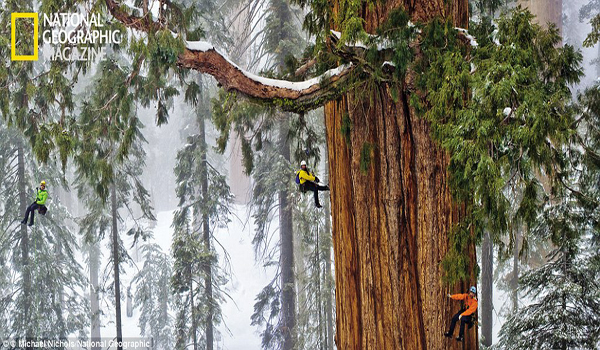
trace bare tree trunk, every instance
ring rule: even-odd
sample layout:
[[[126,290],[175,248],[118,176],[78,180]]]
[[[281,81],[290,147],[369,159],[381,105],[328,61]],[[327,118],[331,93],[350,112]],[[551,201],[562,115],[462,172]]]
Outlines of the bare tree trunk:
[[[296,327],[301,327],[310,323],[313,318],[311,311],[311,307],[310,298],[308,287],[312,282],[312,277],[307,276],[306,270],[312,265],[313,261],[311,260],[305,262],[306,255],[311,253],[306,252],[308,247],[303,242],[304,233],[308,232],[313,233],[319,229],[313,225],[304,222],[300,225],[296,222],[294,228],[298,238],[293,240],[294,254],[294,267],[295,273],[294,277],[295,295],[296,304],[298,309],[296,313]],[[295,343],[297,349],[301,349],[305,347],[307,342],[307,334],[301,334],[303,328],[297,328]]]
[[[292,216],[292,212],[289,203],[289,192],[287,188],[279,191],[279,207],[280,249],[281,283],[282,294],[281,297],[281,306],[282,314],[281,324],[284,337],[283,350],[293,350],[295,343],[295,338],[296,312],[294,264],[294,252]],[[279,127],[279,147],[280,153],[285,160],[290,161],[290,148],[288,140],[289,124],[289,118],[285,117],[281,120]]]
[[[384,349],[460,349],[463,344],[443,338],[443,332],[458,307],[444,296],[452,291],[465,291],[475,280],[474,271],[470,280],[450,288],[443,284],[441,261],[448,250],[449,234],[465,213],[462,207],[453,202],[448,183],[447,167],[450,156],[431,140],[428,122],[419,118],[409,104],[410,92],[398,86],[399,98],[394,100],[389,86],[382,85],[370,91],[350,91],[343,98],[326,104],[325,112],[329,158],[329,172],[332,182],[333,237],[335,260],[337,330],[336,341],[338,349],[351,350]],[[363,8],[367,31],[371,34],[393,8],[404,7],[413,21],[428,21],[434,17],[451,18],[455,26],[468,27],[468,2],[464,0],[441,0],[417,1],[401,0]],[[465,333],[465,347],[472,350],[478,348],[477,327]],[[359,168],[363,146],[371,150],[368,171],[364,175]],[[472,268],[476,265],[474,244],[466,254]],[[343,135],[340,131],[346,117],[351,124],[349,135]]]
[[[518,292],[519,268],[519,242],[521,238],[521,228],[517,226],[517,231],[515,234],[515,240],[513,250],[513,266],[511,286],[511,295],[513,309],[512,307],[513,314],[517,312],[519,308],[518,301]]]
[[[67,335],[66,330],[66,326],[63,314],[62,307],[64,303],[64,295],[63,291],[62,286],[57,286],[58,293],[52,295],[53,309],[56,316],[56,329],[55,331],[58,335],[59,339],[66,339]],[[55,258],[61,257],[62,253],[61,245],[56,243],[54,251]]]
[[[118,345],[116,349],[122,350],[122,335],[121,312],[121,297],[120,286],[119,263],[119,238],[117,220],[118,219],[116,191],[116,186],[113,182],[111,185],[111,203],[112,225],[112,250],[114,270],[114,281],[116,325],[116,332]]]
[[[194,298],[193,279],[190,279],[190,300],[191,310],[192,326],[191,330],[192,332],[193,348],[194,350],[198,350],[198,344],[197,333],[198,325],[195,307],[194,300]]]
[[[211,269],[212,259],[207,260],[204,267],[205,299],[208,304],[207,309],[205,330],[206,346],[206,350],[213,350],[214,344],[214,326],[213,321],[214,317],[212,275],[212,267]],[[201,153],[201,195],[204,201],[208,201],[208,173],[206,152],[207,148],[205,130],[205,122],[204,118],[206,117],[205,111],[200,111],[197,117],[197,121],[199,126],[199,138]],[[202,221],[203,233],[202,240],[206,254],[211,254],[211,244],[209,218],[206,210],[202,215]],[[201,78],[199,82],[200,90],[200,100],[203,101],[203,83]],[[196,108],[202,108],[200,105]]]
[[[493,243],[489,231],[486,230],[482,244],[482,267],[481,304],[481,316],[482,344],[486,346],[491,346],[493,341],[493,261]]]
[[[21,240],[20,244],[23,286],[23,324],[26,338],[30,340],[33,336],[33,331],[31,328],[31,270],[29,252],[29,235],[26,225],[21,225],[20,228]],[[22,140],[17,137],[17,173],[19,197],[19,205],[21,213],[25,213],[28,203],[26,191],[27,187],[25,175],[25,167],[24,150]],[[33,349],[31,347],[27,347],[27,350]]]
[[[563,0],[519,0],[519,4],[527,8],[537,17],[536,22],[547,28],[547,23],[554,23],[559,29],[562,33],[562,4]]]
[[[126,316],[129,318],[133,317],[133,297],[131,291],[131,285],[127,287],[126,298]]]
[[[95,343],[101,341],[100,322],[99,295],[99,285],[98,281],[100,257],[99,247],[97,242],[92,242],[89,247],[89,258],[90,280],[91,317],[91,340],[97,345],[100,343]],[[91,350],[101,350],[100,346],[93,346]]]

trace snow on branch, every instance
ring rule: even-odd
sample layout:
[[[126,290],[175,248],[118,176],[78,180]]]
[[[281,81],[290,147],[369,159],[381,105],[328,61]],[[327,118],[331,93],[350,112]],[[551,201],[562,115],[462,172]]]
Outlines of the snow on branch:
[[[473,36],[469,34],[467,29],[456,27],[455,29],[469,41],[471,46],[474,47],[478,47],[478,43],[477,42]]]
[[[216,50],[210,43],[200,41],[196,42],[186,42],[186,50],[180,55],[177,65],[212,75],[227,91],[235,91],[248,97],[268,102],[275,102],[283,109],[289,111],[300,112],[316,108],[325,102],[338,96],[354,67],[352,64],[343,65],[330,70],[319,76],[305,81],[295,82],[262,77],[242,69]]]
[[[338,76],[351,67],[351,64],[343,65],[333,69],[331,69],[319,76],[305,81],[295,82],[262,77],[250,72],[244,70],[216,50],[213,45],[207,42],[202,41],[188,42],[186,44],[186,48],[192,51],[205,52],[213,50],[223,57],[223,59],[248,78],[257,82],[263,85],[272,87],[292,90],[300,92],[309,89],[314,86],[318,86],[323,81],[329,79],[334,76]]]
[[[199,71],[213,76],[226,91],[234,91],[249,98],[277,105],[285,111],[302,112],[317,108],[326,102],[339,97],[348,86],[348,81],[355,66],[350,63],[330,70],[319,76],[305,81],[295,82],[262,77],[242,69],[216,50],[212,44],[202,41],[194,42],[186,42],[186,48],[179,56],[177,62],[178,66]],[[150,20],[146,17],[140,17],[129,14],[113,0],[105,0],[109,12],[118,20],[128,27],[146,32],[163,28],[161,24]]]
[[[460,27],[454,27],[458,31],[460,36],[469,41],[470,45],[473,47],[478,47],[478,44],[476,40],[473,36],[469,34],[468,30]],[[389,40],[385,40],[381,43],[379,43],[377,47],[378,51],[382,51],[391,48],[392,46]],[[368,48],[366,44],[360,41],[358,41],[352,44],[346,44],[346,46],[351,47],[364,49]],[[342,35],[340,31],[330,30],[332,37],[338,41],[340,40]],[[408,22],[408,28],[412,28],[415,26],[412,22]],[[368,34],[370,38],[374,37],[376,36],[372,34]],[[417,34],[421,32],[420,29],[416,29]]]

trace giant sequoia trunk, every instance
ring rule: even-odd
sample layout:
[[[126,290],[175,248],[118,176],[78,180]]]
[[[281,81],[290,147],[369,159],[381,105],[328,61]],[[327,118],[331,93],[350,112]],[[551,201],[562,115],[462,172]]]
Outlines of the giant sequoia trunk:
[[[327,248],[326,252],[325,263],[326,261],[325,270],[325,287],[326,291],[325,296],[326,299],[325,306],[327,333],[326,344],[325,349],[330,350],[334,350],[333,339],[334,338],[333,331],[333,296],[331,292],[333,289],[333,281],[331,261],[331,248]],[[324,201],[325,223],[325,231],[328,235],[331,231],[331,222],[330,218],[331,214],[329,201]]]
[[[337,101],[327,103],[325,108],[330,176],[332,183],[331,195],[336,279],[337,347],[344,350],[391,349],[461,349],[463,345],[452,339],[443,338],[443,334],[452,316],[461,306],[445,297],[450,292],[464,292],[475,279],[450,287],[441,282],[442,272],[441,261],[448,249],[449,232],[464,214],[460,205],[453,201],[448,184],[448,154],[431,140],[428,122],[418,118],[408,102],[411,95],[402,88],[396,103],[392,98],[389,86],[383,86],[368,92],[351,91]],[[385,19],[389,10],[401,6],[408,11],[413,21],[427,21],[436,16],[451,17],[456,26],[466,27],[468,19],[468,0],[392,0],[365,12],[366,28],[370,33]],[[370,161],[366,174],[360,171],[361,154],[366,142],[371,146]],[[477,349],[477,327],[465,332],[465,349]],[[342,124],[347,117],[352,125],[348,136],[341,132]],[[474,246],[468,253],[472,267],[476,264]]]

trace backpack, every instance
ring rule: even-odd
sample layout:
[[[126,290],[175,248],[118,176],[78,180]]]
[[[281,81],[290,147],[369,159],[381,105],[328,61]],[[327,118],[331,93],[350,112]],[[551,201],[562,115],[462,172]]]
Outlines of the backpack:
[[[296,184],[300,185],[298,184],[300,184],[300,180],[299,175],[300,172],[298,171],[296,174],[295,180]]]
[[[41,205],[38,209],[38,213],[42,215],[46,215],[47,211],[47,207],[43,205]]]

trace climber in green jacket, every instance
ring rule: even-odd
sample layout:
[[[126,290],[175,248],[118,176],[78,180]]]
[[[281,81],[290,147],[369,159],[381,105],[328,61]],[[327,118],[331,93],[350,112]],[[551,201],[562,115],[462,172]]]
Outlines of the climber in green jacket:
[[[41,180],[40,188],[36,188],[36,196],[35,200],[27,209],[25,214],[25,218],[21,222],[21,224],[27,224],[28,219],[30,216],[29,222],[29,226],[33,226],[34,222],[34,218],[35,210],[39,210],[37,211],[44,216],[47,210],[45,205],[48,195],[46,188],[46,182]]]

